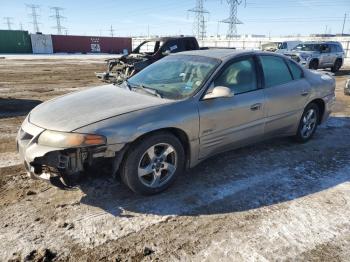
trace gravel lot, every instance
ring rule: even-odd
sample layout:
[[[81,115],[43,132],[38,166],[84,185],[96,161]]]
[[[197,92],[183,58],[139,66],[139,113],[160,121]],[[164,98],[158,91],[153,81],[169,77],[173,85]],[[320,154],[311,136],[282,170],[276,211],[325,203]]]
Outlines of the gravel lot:
[[[83,183],[78,190],[66,191],[55,188],[44,182],[31,180],[27,177],[15,151],[15,137],[19,126],[30,109],[41,102],[65,93],[102,84],[94,77],[94,72],[104,70],[103,58],[93,56],[88,59],[73,58],[37,59],[33,60],[14,58],[0,59],[0,261],[14,260],[43,261],[110,261],[274,261],[350,261],[350,97],[343,96],[343,86],[350,73],[346,68],[337,74],[337,102],[336,109],[329,121],[319,128],[313,140],[306,144],[296,144],[290,138],[277,139],[222,154],[207,160],[185,174],[168,190],[162,194],[150,197],[137,196],[131,192],[120,182],[101,172],[97,172]]]

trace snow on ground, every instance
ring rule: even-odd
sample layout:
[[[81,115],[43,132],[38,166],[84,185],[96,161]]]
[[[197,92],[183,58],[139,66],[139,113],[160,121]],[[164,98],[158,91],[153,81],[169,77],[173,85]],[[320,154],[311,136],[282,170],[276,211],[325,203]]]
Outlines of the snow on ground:
[[[4,167],[8,167],[18,165],[22,163],[19,157],[18,153],[14,152],[8,152],[4,153],[0,153],[0,168]]]
[[[336,187],[298,199],[284,204],[285,208],[282,212],[269,214],[259,223],[253,227],[247,232],[227,232],[227,234],[221,235],[206,248],[193,257],[191,260],[200,261],[269,261],[268,257],[274,257],[274,260],[281,261],[288,261],[293,260],[306,251],[315,249],[318,246],[332,241],[342,236],[350,234],[350,182],[341,183],[343,181],[347,179],[350,181],[350,165],[324,180],[322,182],[326,188],[334,184],[337,180],[340,182]],[[335,194],[340,199],[336,203],[332,202]],[[291,248],[281,248],[281,246],[286,247],[290,246]]]

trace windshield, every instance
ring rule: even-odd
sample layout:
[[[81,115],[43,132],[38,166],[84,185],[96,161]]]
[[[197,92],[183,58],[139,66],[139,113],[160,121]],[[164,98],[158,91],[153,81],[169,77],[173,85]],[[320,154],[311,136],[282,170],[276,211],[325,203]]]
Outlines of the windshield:
[[[293,50],[300,51],[320,51],[321,49],[321,48],[320,44],[301,44],[297,45],[294,49],[293,47]]]
[[[171,99],[182,99],[190,96],[196,92],[200,88],[213,72],[220,63],[217,59],[199,56],[183,55],[175,55],[164,58],[149,66],[129,79],[128,81],[131,86],[139,86],[155,90],[164,98]]]

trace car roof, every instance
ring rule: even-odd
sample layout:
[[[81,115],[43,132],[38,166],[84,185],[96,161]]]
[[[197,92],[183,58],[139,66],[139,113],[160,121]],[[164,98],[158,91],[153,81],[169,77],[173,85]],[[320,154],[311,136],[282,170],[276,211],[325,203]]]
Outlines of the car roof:
[[[334,41],[307,41],[303,43],[308,44],[336,44],[340,45],[340,42]]]
[[[173,36],[169,37],[158,37],[144,40],[147,41],[165,41],[177,39],[194,39],[194,37],[180,36]]]
[[[245,50],[225,49],[206,49],[204,50],[200,50],[188,51],[172,54],[173,55],[187,55],[200,56],[218,59],[221,60],[225,60],[233,58],[237,56],[248,54],[266,54],[266,52],[257,51],[251,50]]]

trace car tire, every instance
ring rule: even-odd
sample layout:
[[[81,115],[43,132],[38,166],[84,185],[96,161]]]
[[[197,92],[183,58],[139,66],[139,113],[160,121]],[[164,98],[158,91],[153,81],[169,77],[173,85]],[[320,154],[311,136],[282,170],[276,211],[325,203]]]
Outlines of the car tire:
[[[320,111],[318,105],[314,103],[310,103],[305,109],[299,122],[299,124],[297,132],[295,137],[297,142],[304,143],[310,140],[314,134],[317,128],[317,126],[320,121]]]
[[[340,59],[336,59],[336,60],[333,67],[331,68],[331,72],[332,72],[334,73],[339,71],[342,65],[342,60]]]
[[[314,59],[310,61],[309,65],[309,69],[317,70],[319,65],[318,60]]]
[[[156,133],[142,139],[132,145],[131,146],[127,153],[121,169],[121,176],[122,180],[132,191],[144,195],[151,195],[162,192],[170,186],[175,180],[178,175],[183,172],[185,165],[185,153],[183,145],[177,137],[170,133],[166,132],[159,132],[161,133]]]

